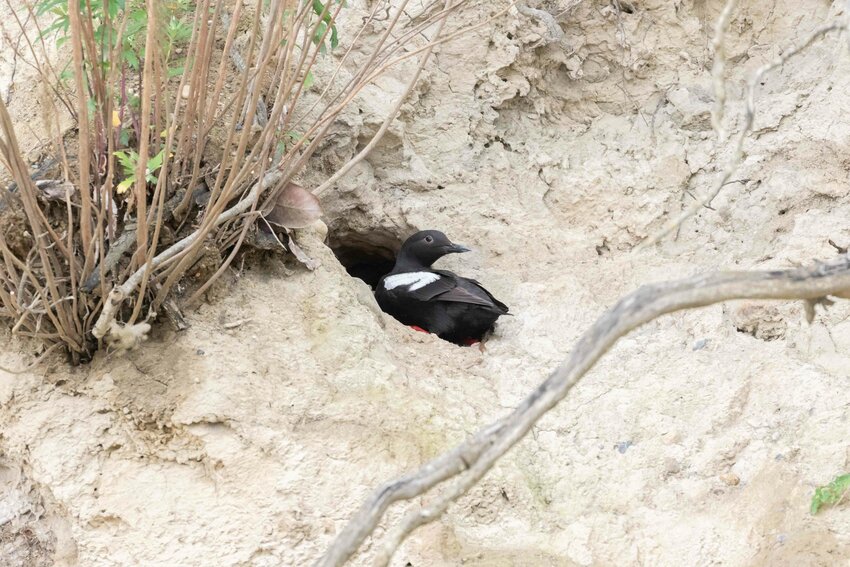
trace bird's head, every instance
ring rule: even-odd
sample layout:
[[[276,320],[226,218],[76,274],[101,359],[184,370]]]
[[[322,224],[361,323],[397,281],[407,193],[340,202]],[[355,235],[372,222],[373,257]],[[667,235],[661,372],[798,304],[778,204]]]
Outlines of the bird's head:
[[[436,230],[424,230],[416,233],[408,238],[403,244],[399,253],[399,260],[416,266],[429,267],[440,258],[446,254],[466,252],[470,250],[464,246],[452,243],[444,233]]]

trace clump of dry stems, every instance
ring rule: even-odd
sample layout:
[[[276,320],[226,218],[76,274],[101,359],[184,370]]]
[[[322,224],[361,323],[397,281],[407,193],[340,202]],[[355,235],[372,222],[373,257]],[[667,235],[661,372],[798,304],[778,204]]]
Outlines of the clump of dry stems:
[[[309,206],[311,198],[291,183],[320,145],[336,118],[364,87],[394,65],[411,58],[420,64],[410,81],[411,88],[434,46],[458,34],[440,36],[447,17],[466,1],[436,1],[409,14],[408,2],[373,2],[358,31],[348,30],[337,48],[337,23],[346,3],[334,0],[258,0],[250,6],[240,0],[198,0],[184,18],[190,36],[182,53],[182,73],[172,73],[175,46],[162,38],[168,6],[166,0],[144,0],[147,22],[135,70],[122,54],[130,9],[93,13],[90,0],[68,0],[68,31],[64,49],[70,53],[69,73],[63,74],[46,55],[49,36],[28,37],[23,44],[36,64],[43,83],[51,88],[58,109],[71,109],[78,128],[69,134],[61,132],[53,116],[54,153],[60,166],[53,181],[35,183],[19,147],[6,105],[0,100],[0,161],[14,180],[14,190],[4,190],[0,210],[0,315],[16,333],[66,348],[74,362],[86,361],[104,341],[123,349],[144,336],[151,316],[166,307],[195,302],[234,260],[243,244],[275,229],[274,240],[297,247],[286,235],[286,219],[273,226],[265,218],[282,194]],[[330,58],[335,68],[320,89],[310,83],[321,57]],[[200,281],[188,282],[198,262],[213,259]],[[132,175],[122,169],[130,149],[139,157],[132,165]],[[22,16],[34,22],[36,6],[27,4]]]

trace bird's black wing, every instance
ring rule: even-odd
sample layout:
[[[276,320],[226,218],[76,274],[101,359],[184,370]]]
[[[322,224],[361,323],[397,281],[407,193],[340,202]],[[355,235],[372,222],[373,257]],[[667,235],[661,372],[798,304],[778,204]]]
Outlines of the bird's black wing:
[[[497,300],[477,281],[466,278],[462,278],[451,272],[440,270],[433,271],[440,275],[440,279],[416,291],[427,293],[429,300],[463,303],[471,304],[494,308],[506,314],[508,310],[507,306]]]
[[[440,276],[440,278],[420,288],[413,290],[408,289],[403,292],[404,296],[421,301],[442,301],[477,305],[491,308],[507,314],[508,307],[496,299],[477,281],[460,277],[450,271],[438,270],[431,270],[436,274]]]
[[[440,277],[434,281],[420,288],[413,290],[410,289],[403,291],[405,296],[421,301],[436,301],[441,300],[452,301],[451,297],[458,296],[454,301],[484,305],[492,305],[486,299],[472,294],[463,295],[463,289],[458,287],[460,278],[451,272],[434,270]]]
[[[468,278],[463,278],[464,282],[467,283],[472,284],[473,288],[476,293],[481,293],[483,292],[490,301],[492,305],[496,307],[505,313],[506,313],[510,310],[505,304],[498,300],[479,282],[475,280]],[[465,287],[471,287],[470,285]]]

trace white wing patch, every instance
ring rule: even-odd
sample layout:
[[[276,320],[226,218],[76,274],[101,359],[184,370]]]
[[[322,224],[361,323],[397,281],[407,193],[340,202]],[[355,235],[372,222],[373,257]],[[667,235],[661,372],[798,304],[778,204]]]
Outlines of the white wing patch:
[[[399,286],[408,285],[408,291],[415,291],[424,287],[440,279],[438,274],[430,272],[411,272],[407,273],[395,274],[384,279],[384,286],[386,290],[391,290]]]

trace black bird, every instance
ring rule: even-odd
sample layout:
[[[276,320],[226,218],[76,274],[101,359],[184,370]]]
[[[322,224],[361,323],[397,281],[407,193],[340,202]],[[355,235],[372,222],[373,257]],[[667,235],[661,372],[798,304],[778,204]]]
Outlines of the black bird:
[[[480,341],[484,334],[491,329],[497,318],[508,313],[508,307],[496,299],[477,281],[459,276],[449,271],[431,269],[431,265],[445,254],[467,252],[468,248],[451,242],[444,233],[434,230],[419,231],[407,239],[402,246],[392,270],[379,281],[375,293],[378,304],[383,310],[404,324],[420,330],[438,335],[442,339],[455,343],[468,345]]]

